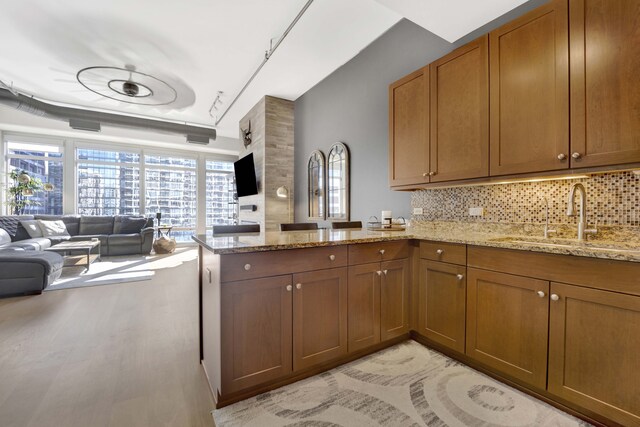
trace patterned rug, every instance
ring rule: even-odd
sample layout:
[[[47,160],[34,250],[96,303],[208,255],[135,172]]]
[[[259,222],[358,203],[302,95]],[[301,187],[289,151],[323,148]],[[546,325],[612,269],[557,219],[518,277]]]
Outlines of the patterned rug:
[[[256,427],[283,426],[344,427],[397,426],[550,426],[558,427],[590,425],[474,370],[413,341],[408,341],[332,370],[212,412],[217,427],[249,426]]]

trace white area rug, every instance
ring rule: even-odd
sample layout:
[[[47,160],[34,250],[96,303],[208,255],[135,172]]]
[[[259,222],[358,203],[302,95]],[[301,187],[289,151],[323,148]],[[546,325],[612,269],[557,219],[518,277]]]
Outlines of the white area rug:
[[[133,255],[102,257],[102,261],[93,262],[87,272],[84,266],[64,267],[60,278],[44,290],[48,291],[82,287],[88,287],[120,283],[144,281],[150,280],[155,274],[154,270],[176,266],[197,256],[197,252],[187,250],[190,248],[178,248],[175,253],[164,255]]]
[[[285,426],[349,427],[396,426],[547,426],[562,427],[590,425],[474,370],[413,341],[407,341],[398,345],[321,374],[212,412],[217,427],[249,426],[254,427]]]

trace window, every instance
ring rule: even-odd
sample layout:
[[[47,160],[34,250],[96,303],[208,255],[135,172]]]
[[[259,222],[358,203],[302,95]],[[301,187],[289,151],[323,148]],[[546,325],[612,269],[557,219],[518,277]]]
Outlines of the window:
[[[147,216],[156,216],[157,213],[161,213],[161,224],[174,226],[170,236],[179,241],[189,241],[196,228],[197,218],[197,176],[196,169],[197,163],[194,158],[164,155],[145,155],[145,207]]]
[[[77,213],[84,215],[140,215],[140,155],[134,152],[104,150],[98,149],[78,148],[76,160],[77,164]]]
[[[206,160],[206,222],[207,232],[210,232],[213,225],[230,225],[237,223],[237,215],[238,201],[235,195],[235,189],[233,169],[233,162]]]
[[[7,138],[7,174],[15,170],[24,171],[33,178],[37,178],[44,184],[50,184],[54,187],[47,186],[43,190],[34,192],[29,198],[32,203],[25,207],[23,214],[42,214],[61,215],[63,211],[63,147],[60,145],[34,142],[34,143]]]

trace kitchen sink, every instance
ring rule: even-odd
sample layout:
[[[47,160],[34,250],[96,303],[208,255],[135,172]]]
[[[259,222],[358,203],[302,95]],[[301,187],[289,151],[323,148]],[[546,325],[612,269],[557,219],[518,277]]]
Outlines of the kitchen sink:
[[[625,252],[640,252],[640,248],[637,244],[621,243],[623,242],[606,243],[587,241],[581,242],[575,239],[549,238],[526,236],[507,236],[490,240],[494,242],[519,243],[540,246],[563,248],[581,248],[600,251]]]

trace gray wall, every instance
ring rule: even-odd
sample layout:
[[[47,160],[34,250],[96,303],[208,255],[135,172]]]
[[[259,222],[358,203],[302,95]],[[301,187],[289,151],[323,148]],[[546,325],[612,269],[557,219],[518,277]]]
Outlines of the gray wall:
[[[390,191],[388,181],[388,84],[437,59],[450,51],[546,2],[545,0],[532,0],[499,18],[453,44],[446,41],[407,20],[402,20],[361,52],[295,101],[295,221],[307,221],[307,181],[306,168],[308,159],[312,151],[319,149],[326,154],[333,143],[339,141],[346,143],[351,153],[351,219],[365,221],[372,215],[380,216],[380,210],[391,209],[394,216],[410,217],[410,193]]]

